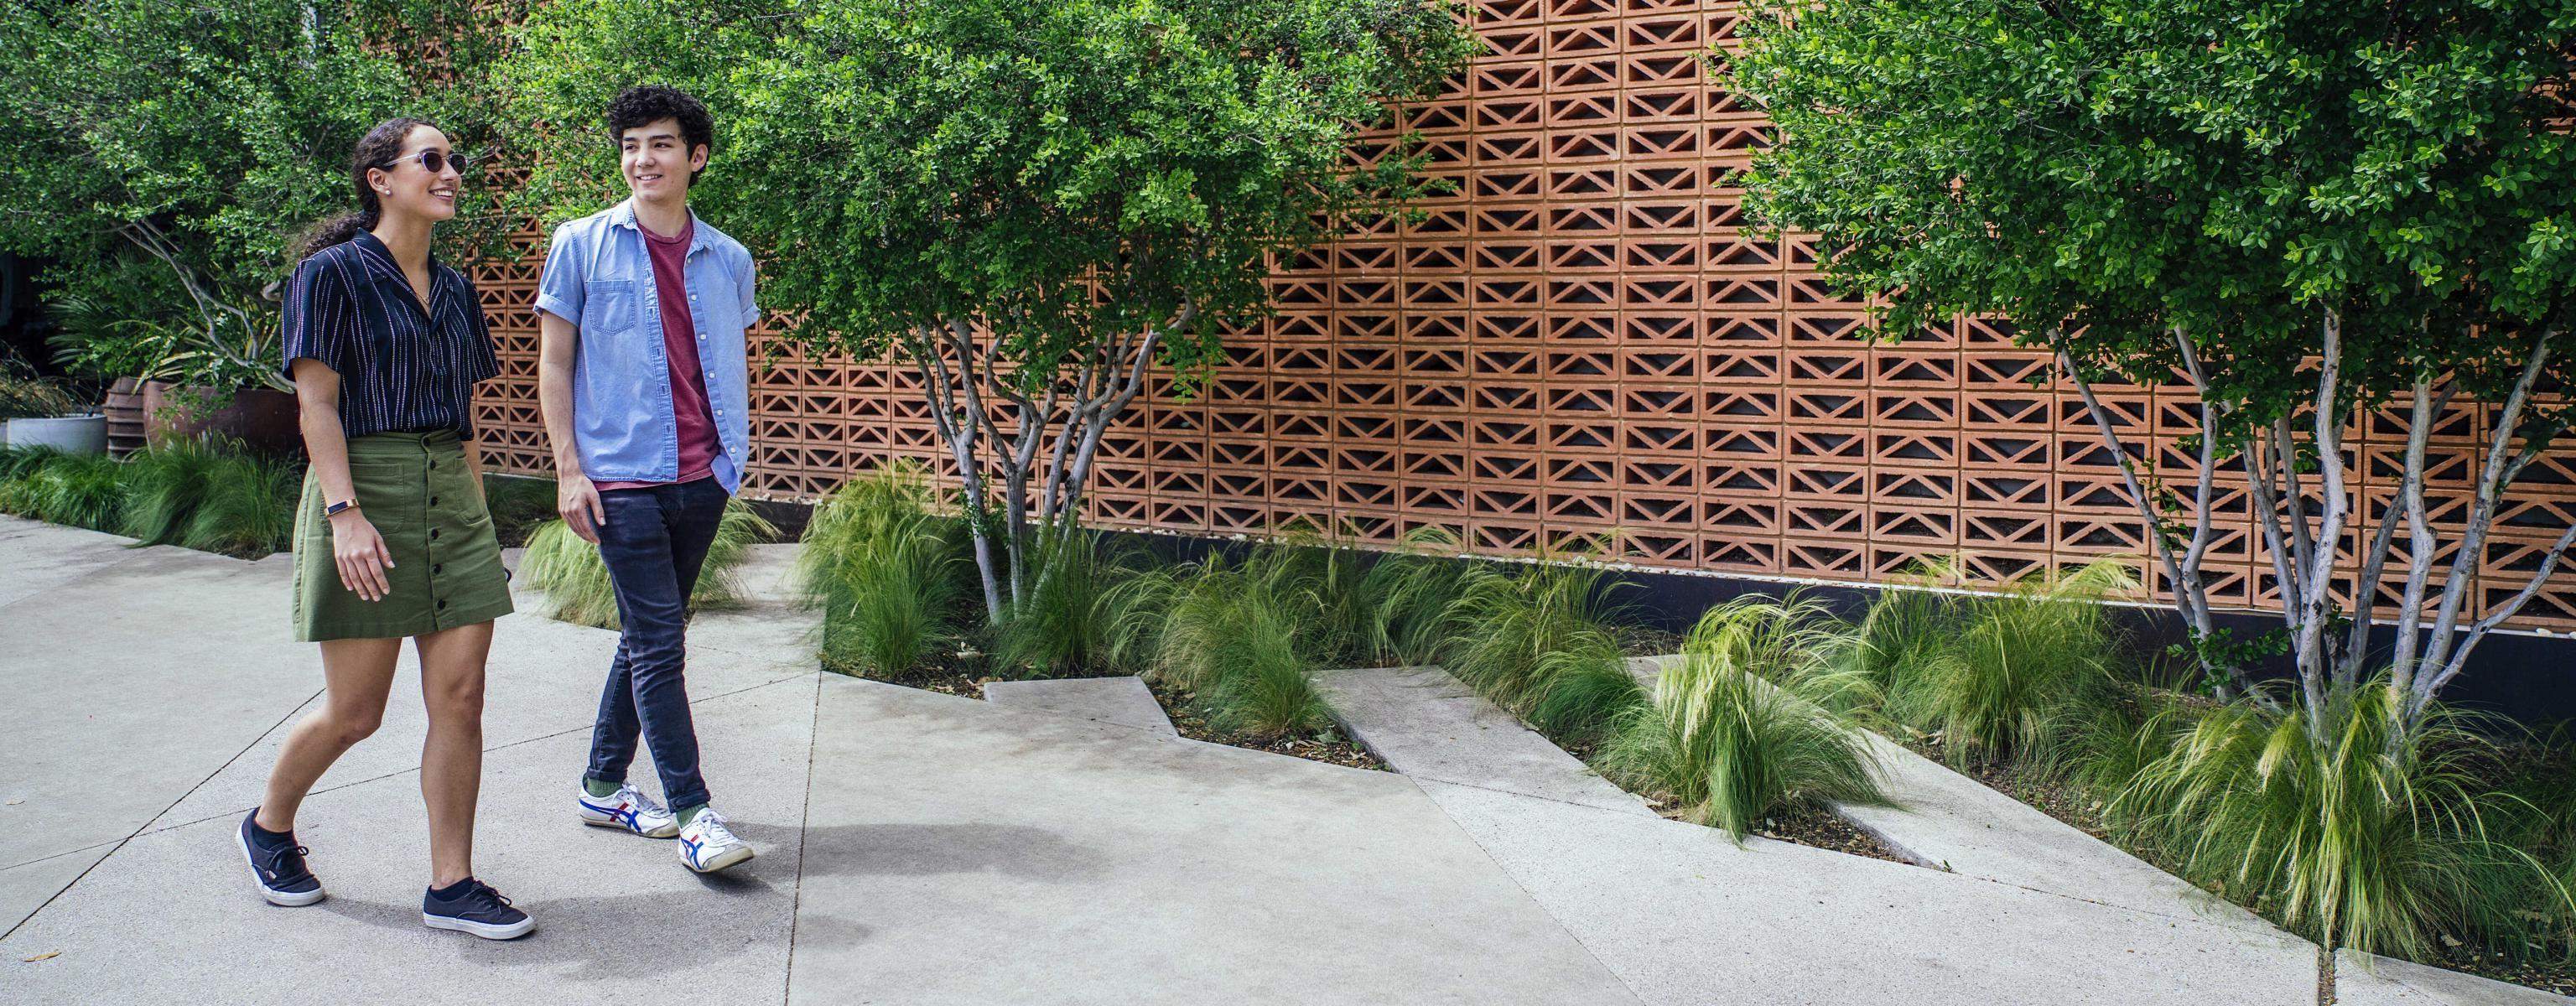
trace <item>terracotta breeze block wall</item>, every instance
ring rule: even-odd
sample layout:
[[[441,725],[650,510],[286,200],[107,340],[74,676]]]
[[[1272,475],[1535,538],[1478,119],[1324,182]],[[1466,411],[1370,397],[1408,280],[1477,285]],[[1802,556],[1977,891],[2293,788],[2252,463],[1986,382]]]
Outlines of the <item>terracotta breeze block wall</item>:
[[[1230,363],[1194,401],[1141,400],[1099,461],[1088,507],[1097,526],[1259,536],[1303,519],[1382,544],[1420,527],[1445,528],[1482,554],[1590,551],[1653,567],[1851,582],[1879,581],[1923,558],[1957,554],[1992,578],[2145,549],[2139,521],[2075,395],[2045,382],[2046,362],[1994,325],[1968,321],[1893,343],[1860,339],[1865,303],[1833,295],[1814,275],[1812,242],[1759,240],[1746,225],[1730,175],[1772,136],[1765,117],[1706,80],[1694,56],[1731,32],[1733,4],[1698,0],[1481,0],[1476,24],[1489,50],[1438,99],[1406,112],[1458,191],[1426,202],[1427,220],[1385,225],[1276,265],[1276,318],[1228,338]],[[754,402],[752,495],[810,501],[861,469],[898,456],[947,467],[909,371],[798,352],[767,329],[755,335]],[[507,373],[485,387],[478,416],[504,469],[543,474],[550,466],[535,408],[533,288],[543,232],[521,234],[531,258],[478,276]],[[2576,507],[2576,461],[2564,451],[2532,467],[2484,559],[2480,604],[2509,595]],[[2187,485],[2193,460],[2176,445],[2195,428],[2190,399],[2110,389],[2130,445]],[[2219,595],[2236,607],[2277,606],[2277,593],[2237,479],[2218,504],[2234,518],[2212,561]],[[2402,414],[2359,417],[2358,486],[2377,509],[2394,484]],[[2462,405],[2443,418],[2438,485],[2465,488],[2490,409]],[[2527,609],[2524,625],[2576,627],[2576,578],[2563,576]]]

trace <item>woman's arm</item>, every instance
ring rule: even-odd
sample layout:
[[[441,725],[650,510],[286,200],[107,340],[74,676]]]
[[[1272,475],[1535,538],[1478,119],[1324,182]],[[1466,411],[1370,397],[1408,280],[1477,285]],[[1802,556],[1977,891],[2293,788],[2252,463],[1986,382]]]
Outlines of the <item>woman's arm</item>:
[[[292,361],[302,436],[325,504],[357,499],[348,466],[347,443],[338,411],[341,377],[321,360],[301,356]],[[354,505],[329,518],[334,556],[344,587],[372,602],[391,594],[385,570],[394,566],[388,547],[360,509]]]

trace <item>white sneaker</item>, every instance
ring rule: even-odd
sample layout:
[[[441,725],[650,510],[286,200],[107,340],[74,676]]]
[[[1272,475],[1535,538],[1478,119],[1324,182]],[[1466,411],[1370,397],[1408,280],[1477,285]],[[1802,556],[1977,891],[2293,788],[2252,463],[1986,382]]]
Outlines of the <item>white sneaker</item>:
[[[583,823],[591,826],[618,828],[649,838],[670,838],[680,834],[676,821],[670,811],[650,799],[630,784],[623,784],[615,794],[607,797],[591,797],[586,787],[577,787],[578,814]]]
[[[730,832],[723,817],[710,807],[701,811],[678,832],[678,851],[682,862],[692,870],[703,873],[719,871],[752,858],[753,850]]]

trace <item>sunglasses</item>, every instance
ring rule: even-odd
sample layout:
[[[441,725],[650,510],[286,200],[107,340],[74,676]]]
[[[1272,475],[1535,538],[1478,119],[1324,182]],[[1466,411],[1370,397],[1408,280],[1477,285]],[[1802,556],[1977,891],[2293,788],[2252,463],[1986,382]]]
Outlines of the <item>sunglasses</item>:
[[[415,154],[403,156],[377,166],[381,169],[389,170],[407,161],[418,161],[429,174],[440,174],[451,164],[461,173],[465,172],[473,162],[479,160],[479,156],[462,152],[444,153],[436,149],[425,149]]]

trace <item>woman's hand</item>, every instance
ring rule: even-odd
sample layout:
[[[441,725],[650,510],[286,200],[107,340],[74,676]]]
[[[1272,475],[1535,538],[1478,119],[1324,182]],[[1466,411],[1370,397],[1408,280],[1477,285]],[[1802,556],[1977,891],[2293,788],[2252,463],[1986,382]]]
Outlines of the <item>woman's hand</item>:
[[[381,600],[392,592],[385,570],[393,568],[395,564],[380,534],[357,508],[352,507],[328,518],[331,527],[334,558],[344,587],[370,602]]]

